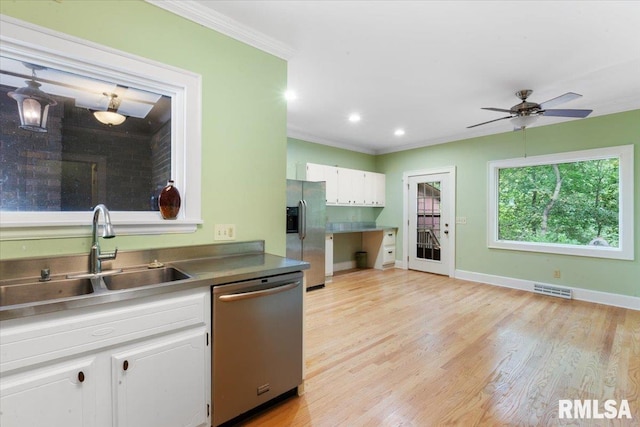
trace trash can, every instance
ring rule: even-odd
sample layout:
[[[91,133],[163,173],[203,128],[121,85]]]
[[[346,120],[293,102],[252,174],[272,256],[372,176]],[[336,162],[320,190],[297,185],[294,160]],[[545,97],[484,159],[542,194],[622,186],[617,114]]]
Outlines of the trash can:
[[[356,261],[356,267],[359,268],[367,268],[367,252],[365,251],[359,251],[355,253]]]

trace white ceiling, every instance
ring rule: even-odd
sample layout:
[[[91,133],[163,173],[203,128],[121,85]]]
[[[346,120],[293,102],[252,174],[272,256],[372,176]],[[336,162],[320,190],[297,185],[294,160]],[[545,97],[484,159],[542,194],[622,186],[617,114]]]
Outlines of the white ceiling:
[[[288,85],[299,97],[288,105],[288,136],[368,153],[385,153],[478,136],[512,131],[513,126],[506,120],[471,129],[466,126],[502,117],[504,113],[480,110],[484,107],[508,108],[520,102],[513,93],[521,89],[534,89],[529,100],[539,103],[568,92],[576,92],[584,96],[557,108],[594,109],[591,117],[640,108],[640,1],[274,1],[146,0],[152,3],[239,39],[288,60]],[[541,117],[536,126],[581,119]],[[357,125],[346,120],[351,112],[358,112],[363,118]],[[406,133],[401,137],[394,136],[395,128],[403,128]]]
[[[31,64],[37,66],[35,80],[41,85],[40,89],[47,94],[60,96],[75,100],[75,107],[93,110],[106,110],[109,106],[109,99],[106,94],[116,93],[119,99],[118,112],[127,116],[139,118],[145,118],[160,99],[162,95],[129,87],[122,87],[115,83],[97,79],[56,69],[51,67],[43,67],[36,64]],[[30,79],[32,71],[23,61],[1,56],[0,61],[0,84],[11,87],[19,88],[26,86],[26,81]]]

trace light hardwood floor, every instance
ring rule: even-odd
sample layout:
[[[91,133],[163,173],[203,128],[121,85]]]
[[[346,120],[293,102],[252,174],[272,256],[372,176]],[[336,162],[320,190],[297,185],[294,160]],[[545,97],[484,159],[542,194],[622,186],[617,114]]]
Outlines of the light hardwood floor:
[[[292,398],[244,423],[248,426],[492,426],[501,425],[536,426],[559,425],[600,426],[640,426],[640,312],[572,300],[567,300],[411,271],[391,269],[386,271],[364,270],[337,276],[326,288],[306,294],[306,395]],[[605,399],[628,400],[633,419],[603,420],[558,419],[558,399],[599,399],[602,413]]]

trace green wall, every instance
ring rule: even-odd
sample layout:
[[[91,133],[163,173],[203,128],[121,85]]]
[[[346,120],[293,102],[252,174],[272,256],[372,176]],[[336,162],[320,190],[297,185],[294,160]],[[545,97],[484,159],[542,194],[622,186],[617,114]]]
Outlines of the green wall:
[[[457,182],[456,195],[456,217],[467,217],[467,224],[456,226],[456,269],[472,272],[549,283],[632,296],[640,296],[640,186],[637,181],[640,174],[640,110],[572,121],[559,124],[532,128],[522,132],[510,132],[378,156],[379,171],[387,175],[386,206],[378,218],[379,223],[400,224],[403,218],[402,205],[403,192],[401,186],[404,171],[427,169],[446,166],[455,166]],[[487,161],[520,157],[525,154],[525,135],[526,139],[526,155],[531,156],[612,146],[635,144],[635,261],[627,261],[491,249],[487,249]],[[400,228],[397,249],[397,259],[403,258],[402,233]],[[561,279],[553,279],[553,270],[561,270]]]
[[[287,179],[304,179],[304,170],[306,163],[313,163],[376,172],[376,156],[368,154],[323,145],[292,138],[288,138],[287,149]],[[351,222],[376,221],[376,217],[380,214],[381,208],[333,206],[327,206],[327,222]]]
[[[1,1],[0,5],[2,14],[120,50],[197,73],[202,76],[202,216],[204,223],[195,233],[147,236],[119,236],[104,243],[105,251],[117,245],[120,250],[203,244],[213,243],[213,230],[216,223],[236,223],[237,240],[265,239],[267,252],[285,255],[285,224],[281,213],[285,204],[286,138],[286,105],[282,96],[286,87],[287,65],[285,61],[142,1]],[[83,238],[7,241],[0,244],[0,259],[78,253],[88,253],[91,239]]]
[[[369,215],[379,224],[400,226],[396,248],[398,261],[403,259],[403,196],[402,180],[404,172],[451,166],[456,166],[456,216],[467,217],[467,224],[456,226],[456,269],[469,272],[555,284],[623,295],[640,296],[640,181],[640,110],[527,129],[526,132],[510,132],[382,155],[375,156],[289,139],[287,167],[289,172],[297,164],[312,162],[359,168],[350,162],[374,166],[371,170],[386,174],[386,207],[381,210],[377,208],[345,208],[350,210],[375,209],[372,213],[363,212],[359,215]],[[635,260],[627,261],[491,249],[487,249],[487,163],[492,160],[504,159],[589,149],[634,144],[635,148]],[[342,250],[335,262],[342,262],[358,245],[352,239],[346,239],[347,250]],[[553,278],[553,270],[561,270],[561,279]]]

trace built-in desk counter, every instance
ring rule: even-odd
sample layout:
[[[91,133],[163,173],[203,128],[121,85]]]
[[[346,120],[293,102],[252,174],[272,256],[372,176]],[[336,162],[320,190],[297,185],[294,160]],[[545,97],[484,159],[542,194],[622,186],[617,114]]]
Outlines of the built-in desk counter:
[[[331,223],[327,225],[326,254],[326,264],[325,268],[327,277],[333,275],[334,267],[334,234],[358,233],[361,234],[361,247],[359,250],[367,252],[367,268],[382,269],[395,266],[395,252],[397,227],[391,226],[383,226],[370,222],[354,222],[352,223]],[[344,267],[344,262],[339,264]]]

